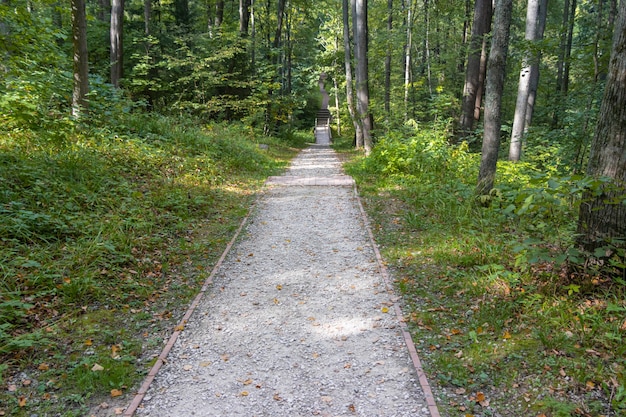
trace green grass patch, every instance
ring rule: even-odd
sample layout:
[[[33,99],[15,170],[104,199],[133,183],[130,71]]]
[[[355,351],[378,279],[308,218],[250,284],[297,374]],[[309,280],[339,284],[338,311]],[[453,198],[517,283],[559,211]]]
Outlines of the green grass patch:
[[[267,176],[279,173],[306,141],[307,135],[296,132],[282,138],[268,138],[238,123],[199,126],[190,120],[121,112],[108,120],[66,121],[64,133],[18,129],[0,131],[0,387],[0,411],[12,416],[49,415],[82,416],[102,401],[126,403],[153,362],[153,354],[159,350],[237,228]],[[111,390],[119,390],[123,395],[112,397]]]
[[[444,415],[559,416],[606,416],[626,413],[626,350],[626,283],[618,277],[610,277],[588,268],[583,275],[572,276],[570,267],[578,261],[576,252],[571,250],[574,235],[578,197],[587,180],[566,175],[555,168],[542,175],[533,164],[500,164],[498,174],[499,184],[487,201],[477,201],[474,192],[479,157],[463,146],[449,146],[444,131],[422,127],[420,131],[409,131],[382,139],[369,157],[346,154],[351,160],[345,167],[356,179],[383,255],[392,269],[396,287],[404,297],[406,319]]]

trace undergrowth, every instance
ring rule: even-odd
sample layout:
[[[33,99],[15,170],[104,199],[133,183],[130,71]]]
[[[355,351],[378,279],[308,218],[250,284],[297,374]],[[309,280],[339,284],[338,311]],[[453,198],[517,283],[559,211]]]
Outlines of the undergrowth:
[[[613,273],[608,276],[584,263],[582,254],[574,248],[577,208],[582,190],[602,186],[586,178],[569,174],[561,167],[551,166],[549,157],[530,156],[531,163],[499,163],[496,188],[488,198],[478,201],[474,192],[480,156],[469,152],[466,145],[449,146],[445,127],[432,126],[382,138],[368,158],[354,155],[346,170],[355,177],[373,224],[376,238],[394,274],[396,287],[404,296],[406,319],[445,416],[617,416],[626,414],[626,287],[623,252],[612,256]]]
[[[296,132],[287,139],[267,138],[238,123],[199,126],[197,121],[146,114],[121,105],[98,114],[95,100],[90,118],[79,121],[54,117],[33,124],[10,115],[2,115],[5,128],[0,133],[0,376],[0,414],[21,416],[40,415],[86,416],[93,405],[118,398],[126,401],[153,361],[151,354],[158,350],[181,315],[182,309],[199,289],[252,202],[254,194],[268,175],[277,174],[306,139]],[[259,148],[261,140],[269,149]]]

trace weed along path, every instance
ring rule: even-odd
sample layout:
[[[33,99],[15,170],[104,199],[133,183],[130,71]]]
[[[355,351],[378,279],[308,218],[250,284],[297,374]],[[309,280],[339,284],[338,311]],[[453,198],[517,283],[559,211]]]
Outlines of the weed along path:
[[[328,146],[313,146],[300,153],[284,176],[270,178],[239,238],[217,268],[201,299],[196,300],[168,346],[169,353],[159,359],[160,371],[153,370],[124,415],[157,417],[220,416],[440,416],[410,339],[400,318],[401,314],[370,232],[352,180],[342,173],[340,161]]]

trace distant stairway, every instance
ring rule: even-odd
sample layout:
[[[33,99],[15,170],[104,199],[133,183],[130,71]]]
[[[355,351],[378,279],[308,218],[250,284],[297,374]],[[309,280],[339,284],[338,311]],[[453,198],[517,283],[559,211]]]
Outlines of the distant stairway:
[[[316,144],[329,145],[331,141],[331,131],[330,126],[331,114],[328,109],[320,109],[317,113],[315,125],[315,134]]]

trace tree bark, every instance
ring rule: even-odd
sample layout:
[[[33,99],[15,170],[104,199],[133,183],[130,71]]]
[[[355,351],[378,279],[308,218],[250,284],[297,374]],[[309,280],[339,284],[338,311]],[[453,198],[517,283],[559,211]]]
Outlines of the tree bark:
[[[482,97],[481,73],[484,80],[484,70],[481,70],[481,61],[486,63],[486,35],[490,30],[492,15],[492,0],[476,0],[474,10],[474,15],[471,39],[469,45],[469,51],[468,55],[461,113],[459,124],[459,131],[457,136],[464,137],[471,133],[474,129],[474,124],[477,119],[475,113],[477,109],[479,116],[481,103],[477,96]],[[482,65],[483,69],[487,66]]]
[[[357,122],[354,101],[353,81],[351,60],[352,58],[351,50],[352,50],[350,38],[349,11],[349,0],[342,0],[343,29],[344,59],[346,86],[346,100],[347,108],[355,130],[355,144],[359,142],[359,137],[362,144],[362,135],[359,123]]]
[[[72,32],[73,48],[73,83],[72,106],[72,116],[78,119],[87,107],[86,96],[89,90],[88,75],[87,38],[86,33],[86,19],[85,0],[72,0],[71,5]]]
[[[526,53],[522,60],[522,67],[520,72],[517,97],[509,151],[509,160],[514,161],[519,161],[521,156],[523,135],[529,127],[527,123],[532,115],[532,108],[534,104],[535,95],[533,91],[533,86],[535,86],[535,93],[539,75],[539,69],[540,53],[537,51],[531,51]],[[547,0],[529,0],[527,8],[525,38],[531,48],[535,42],[542,39],[545,26]]]
[[[220,28],[223,22],[224,8],[224,1],[222,0],[217,0],[215,6],[215,14],[214,25],[216,29]]]
[[[607,177],[611,179],[611,184],[584,193],[579,213],[578,231],[579,235],[578,244],[583,248],[590,251],[610,243],[615,237],[622,240],[615,245],[626,249],[626,205],[624,201],[626,194],[626,1],[622,1],[615,24],[614,35],[606,85],[595,133],[592,143],[587,172],[589,176],[594,178]]]
[[[387,32],[389,39],[387,43],[387,49],[385,59],[385,77],[384,82],[385,86],[384,97],[384,102],[385,116],[389,127],[390,119],[391,86],[391,75],[392,53],[392,46],[393,16],[393,0],[387,0]]]
[[[484,126],[484,133],[477,189],[478,195],[488,195],[494,184],[500,142],[501,126],[501,103],[504,86],[505,75],[513,0],[496,0],[495,7],[495,16],[492,40],[487,66]]]
[[[248,37],[250,18],[250,12],[251,0],[239,0],[239,17],[240,15],[239,23],[240,21],[239,29],[241,37]]]
[[[124,0],[112,0],[110,35],[110,73],[111,83],[115,88],[119,88],[119,82],[123,75],[123,30],[124,8]]]
[[[404,56],[404,122],[408,121],[409,107],[409,93],[411,82],[411,65],[412,57],[411,53],[412,49],[412,35],[413,13],[413,4],[412,0],[408,0],[406,9],[407,13],[406,22],[406,36]]]
[[[369,111],[369,91],[368,68],[368,49],[367,0],[355,0],[356,7],[355,24],[355,50],[358,50],[357,58],[356,71],[357,112],[363,135],[363,146],[367,155],[372,151],[371,126],[371,121]]]

